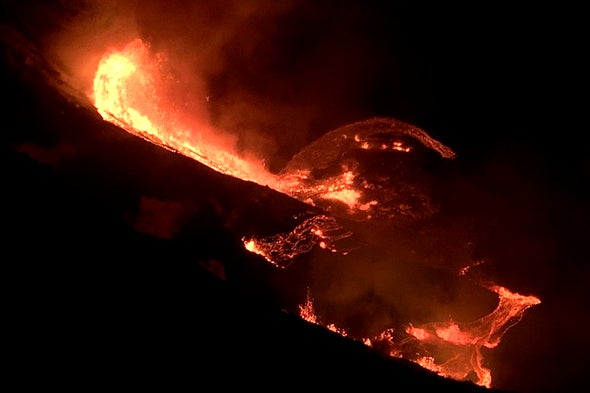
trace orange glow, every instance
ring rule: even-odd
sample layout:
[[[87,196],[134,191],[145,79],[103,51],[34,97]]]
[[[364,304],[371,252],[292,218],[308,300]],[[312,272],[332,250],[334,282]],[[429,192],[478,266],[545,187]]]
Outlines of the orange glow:
[[[495,310],[489,314],[475,321],[467,323],[445,322],[430,323],[417,327],[409,326],[406,332],[420,342],[438,349],[443,349],[453,354],[448,360],[438,364],[436,357],[430,358],[421,357],[418,362],[422,364],[431,365],[428,368],[442,375],[458,379],[465,379],[471,371],[477,376],[476,383],[483,386],[490,387],[492,382],[491,371],[483,365],[482,347],[493,348],[497,346],[505,332],[521,319],[526,309],[534,305],[540,304],[540,300],[534,296],[527,296],[512,292],[504,287],[493,285],[488,288],[499,295],[499,301]]]
[[[411,150],[411,148],[404,145],[402,142],[396,141],[395,143],[394,141],[392,148],[395,150],[405,152],[410,152]]]
[[[163,71],[164,61],[163,56],[152,56],[147,45],[138,38],[119,51],[108,51],[99,63],[93,86],[93,101],[99,113],[104,119],[117,125],[131,133],[170,150],[175,151],[194,159],[222,173],[264,185],[273,185],[278,188],[278,180],[263,168],[262,163],[244,160],[231,151],[229,147],[213,142],[215,132],[205,124],[199,129],[193,129],[178,123],[172,116],[177,110],[160,98],[159,92],[165,89],[166,76]]]
[[[353,189],[340,189],[338,190],[328,191],[322,194],[322,198],[326,199],[330,199],[339,201],[347,205],[351,209],[357,206],[359,197],[360,197],[360,193]]]
[[[460,276],[464,276],[468,273],[471,268],[478,266],[484,263],[483,259],[478,261],[476,261],[471,264],[464,267],[459,270],[459,274]]]
[[[328,324],[324,324],[320,322],[316,314],[314,309],[313,300],[308,289],[306,301],[304,304],[299,306],[300,313],[299,314],[302,319],[308,322],[322,326],[329,330],[339,334],[345,337],[349,335],[346,330],[336,327],[336,325],[332,323]]]
[[[337,174],[324,178],[314,178],[312,170],[295,168],[280,174],[274,174],[267,170],[262,160],[241,157],[229,142],[221,136],[221,132],[212,128],[205,119],[198,124],[182,122],[175,105],[165,99],[169,77],[166,71],[166,56],[152,54],[148,45],[138,39],[119,50],[108,51],[99,62],[93,85],[92,100],[102,118],[137,136],[157,145],[191,158],[221,173],[268,187],[311,205],[334,202],[344,205],[350,214],[361,213],[363,218],[370,219],[381,204],[381,197],[365,193],[374,187],[352,169],[342,166]],[[500,286],[490,285],[488,289],[498,295],[498,305],[493,312],[470,323],[438,322],[406,327],[407,338],[402,342],[394,340],[393,329],[388,329],[372,338],[358,338],[369,347],[379,343],[387,347],[390,356],[407,358],[441,375],[463,381],[475,373],[475,384],[490,387],[492,379],[490,370],[484,367],[481,348],[495,348],[499,343],[504,333],[520,320],[525,310],[541,302],[537,297],[520,295]],[[338,241],[351,236],[334,218],[326,215],[316,215],[300,221],[291,231],[264,237],[246,236],[242,239],[244,248],[250,252],[262,256],[267,262],[284,269],[298,256],[311,250],[316,246],[322,250],[348,254],[337,247]],[[372,139],[372,133],[357,131],[339,136],[338,142],[351,143],[355,149],[386,151],[397,155],[410,152],[413,148],[401,140],[383,138],[381,134]],[[321,326],[347,337],[347,332],[331,323],[324,323],[316,315],[310,294],[300,309],[300,317],[307,321]],[[422,130],[410,127],[405,132],[446,158],[453,158],[454,154],[450,149],[427,136]],[[408,340],[416,341],[422,347],[417,353],[407,354],[403,349]],[[430,353],[428,348],[433,348],[452,355],[441,360]],[[460,276],[467,273],[468,267],[459,271]],[[388,130],[380,129],[383,135]]]
[[[299,306],[300,312],[300,317],[306,321],[312,323],[317,324],[318,322],[317,317],[314,310],[313,301],[310,294],[308,289],[308,291],[306,301],[304,304]]]
[[[327,177],[313,177],[311,168],[293,167],[276,174],[267,169],[262,158],[238,154],[232,138],[221,130],[216,129],[205,119],[185,120],[186,116],[170,97],[174,96],[173,79],[165,55],[161,53],[153,54],[148,44],[137,38],[120,50],[108,50],[100,61],[95,75],[91,99],[103,119],[113,123],[131,133],[167,149],[191,158],[221,173],[265,186],[290,196],[305,203],[359,219],[368,220],[379,216],[394,220],[396,215],[407,214],[400,204],[389,205],[396,194],[384,193],[381,201],[375,191],[381,187],[365,176],[360,176],[356,169],[341,165],[341,172]],[[430,137],[423,130],[390,118],[375,118],[343,128],[337,138],[328,144],[329,148],[340,148],[409,153],[413,148],[398,138],[402,136],[435,151],[444,158],[455,158],[452,150]],[[310,165],[316,164],[312,158]],[[336,154],[330,157],[340,157]]]
[[[411,327],[409,328],[408,329],[408,333],[409,333],[419,340],[422,341],[428,339],[428,334],[424,329]]]
[[[268,261],[274,264],[274,262],[258,245],[254,239],[244,240],[244,245],[245,249],[253,253],[260,255],[266,259]]]
[[[291,231],[286,233],[280,233],[270,236],[261,238],[257,237],[244,237],[242,240],[245,248],[249,251],[263,256],[267,261],[276,266],[282,268],[287,267],[296,257],[309,251],[315,246],[334,252],[339,252],[335,244],[340,240],[348,237],[352,234],[339,225],[334,218],[323,215],[316,215],[304,220]]]
[[[394,330],[389,328],[372,338],[362,338],[358,340],[370,347],[374,347],[376,343],[385,344],[389,349],[388,354],[393,357],[406,358],[442,376],[460,380],[467,380],[470,375],[475,375],[474,383],[490,388],[492,383],[491,370],[483,365],[482,347],[493,348],[497,346],[505,332],[522,318],[524,311],[534,305],[540,304],[540,300],[534,296],[527,296],[512,292],[501,286],[493,285],[488,288],[499,295],[499,301],[495,310],[477,320],[467,323],[457,323],[452,321],[429,323],[419,326],[409,325],[406,329],[409,338],[415,340],[423,346],[422,350],[409,354],[404,352],[404,346],[409,340],[396,341],[393,336]],[[300,314],[303,319],[318,324],[322,324],[314,312],[313,301],[309,293],[305,305],[300,306]],[[438,353],[443,353],[447,355],[443,360],[429,354],[429,349],[433,349]],[[333,331],[347,333],[333,324],[323,325]]]
[[[204,119],[198,126],[191,124],[183,124],[177,115],[178,109],[166,100],[164,92],[168,87],[169,76],[166,72],[166,57],[161,54],[153,55],[148,45],[141,40],[136,39],[120,50],[109,50],[100,61],[95,75],[91,99],[103,119],[112,123],[135,135],[167,149],[182,154],[210,167],[218,172],[269,187],[312,205],[318,200],[331,201],[345,204],[350,212],[367,211],[377,205],[376,201],[361,201],[363,196],[362,189],[354,185],[355,173],[349,169],[337,176],[326,180],[310,180],[308,171],[295,171],[278,175],[271,173],[264,165],[262,160],[251,158],[246,159],[237,154],[229,143],[222,143],[221,132],[212,128]]]

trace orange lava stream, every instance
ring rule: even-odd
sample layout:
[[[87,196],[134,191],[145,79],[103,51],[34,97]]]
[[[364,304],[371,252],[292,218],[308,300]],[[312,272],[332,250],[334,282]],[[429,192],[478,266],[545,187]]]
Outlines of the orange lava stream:
[[[214,135],[214,131],[205,126],[198,130],[185,128],[183,124],[176,124],[176,120],[168,115],[174,112],[174,108],[166,107],[166,103],[159,99],[159,90],[165,87],[162,83],[162,59],[151,55],[148,47],[138,38],[119,51],[112,51],[104,55],[98,66],[93,85],[93,99],[95,107],[104,119],[117,125],[129,132],[153,143],[192,158],[219,172],[245,180],[280,189],[284,188],[279,179],[266,170],[262,164],[240,158],[237,154],[231,153],[228,147],[211,143],[208,136]]]
[[[163,56],[153,55],[150,51],[149,46],[137,38],[122,49],[108,51],[99,62],[93,83],[92,101],[101,116],[106,120],[124,129],[128,132],[160,146],[187,156],[221,173],[272,188],[309,204],[314,204],[314,199],[332,200],[345,204],[352,211],[359,210],[364,211],[371,207],[375,202],[360,204],[361,191],[355,188],[353,184],[355,174],[350,171],[343,173],[339,178],[332,178],[326,181],[307,182],[308,174],[304,171],[297,171],[276,175],[267,170],[262,161],[252,158],[244,159],[227,143],[213,141],[221,139],[219,132],[206,125],[192,126],[180,123],[175,115],[178,111],[162,97],[161,91],[169,87],[166,83],[168,75],[164,70],[165,60]],[[393,145],[393,149],[403,149]]]

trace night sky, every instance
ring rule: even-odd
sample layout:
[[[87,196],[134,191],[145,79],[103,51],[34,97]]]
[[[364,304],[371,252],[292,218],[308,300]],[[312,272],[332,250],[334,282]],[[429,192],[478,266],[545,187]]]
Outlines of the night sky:
[[[584,30],[581,10],[538,6],[495,5],[458,8],[424,6],[409,2],[336,1],[329,5],[312,1],[265,2],[261,1],[179,1],[74,2],[2,1],[2,21],[33,43],[75,91],[87,93],[97,60],[110,45],[121,45],[138,36],[172,59],[182,105],[196,116],[207,116],[211,124],[227,133],[242,151],[263,157],[271,170],[279,172],[293,155],[324,134],[343,125],[376,116],[391,117],[415,125],[454,150],[458,156],[436,183],[435,193],[445,205],[452,222],[439,240],[450,245],[470,243],[470,249],[444,251],[444,256],[486,260],[476,273],[517,292],[539,296],[542,303],[528,310],[521,321],[506,333],[499,347],[485,354],[492,367],[495,388],[522,393],[567,391],[581,383],[590,348],[586,332],[589,319],[586,288],[590,281],[586,242],[589,234],[590,210],[589,199],[590,151],[584,137],[587,127],[582,123]],[[134,187],[146,187],[143,180],[121,186],[122,179],[105,179],[121,165],[141,177],[142,169],[114,159],[110,162],[83,141],[84,120],[65,120],[71,129],[57,137],[50,132],[36,134],[56,103],[24,94],[13,100],[3,116],[12,120],[2,128],[4,152],[24,151],[35,162],[52,167],[59,177],[69,179],[63,189],[89,196],[107,211],[112,208],[122,217],[133,203],[125,198]],[[178,168],[176,193],[186,184],[189,196],[212,208],[196,212],[183,205],[159,205],[157,199],[144,194],[140,207],[176,217],[185,213],[205,222],[216,222],[215,211],[227,219],[232,196],[240,193],[214,175],[203,175],[211,185],[205,196],[198,196],[202,189],[183,180],[193,172],[161,155],[169,170]],[[206,255],[216,255],[215,235],[227,236],[226,227],[200,225],[183,230],[177,257],[190,248],[190,235],[208,233]],[[104,228],[113,228],[110,238],[115,243],[129,230],[98,210],[91,216]],[[28,189],[42,193],[49,178],[32,171],[33,163],[18,167],[32,179]],[[330,275],[325,264],[305,261],[306,268],[316,285]],[[154,221],[151,234],[163,239],[173,236],[177,223]],[[166,246],[133,233],[134,245],[148,244],[154,255],[166,255]],[[57,191],[46,197],[68,212],[70,226],[82,225]],[[83,151],[92,153],[107,169],[92,168],[93,158],[75,161],[83,166],[74,168],[69,159]],[[37,213],[47,220],[59,218],[59,212],[46,213],[43,203],[29,217],[33,224]],[[22,178],[4,165],[8,184],[21,184]],[[242,267],[237,270],[254,280],[268,273]],[[341,271],[343,283],[359,273],[347,264]],[[131,155],[141,161],[142,153],[155,154],[151,148],[138,148]],[[279,198],[276,210],[300,209]],[[31,228],[23,225],[13,237],[21,240]],[[276,196],[261,193],[257,208]],[[97,244],[78,234],[76,239],[90,248]],[[42,115],[27,117],[28,108],[36,106]],[[15,43],[5,28],[3,42]],[[106,187],[94,187],[89,174]],[[41,239],[45,226],[32,231]],[[121,144],[131,143],[128,136],[120,136]],[[211,200],[218,194],[225,195],[219,203]],[[16,204],[18,198],[9,195],[6,200]],[[37,204],[33,197],[21,204]],[[243,227],[249,218],[236,219]],[[2,77],[13,88],[17,83]],[[16,213],[7,222],[18,222]],[[60,143],[59,137],[76,143]]]

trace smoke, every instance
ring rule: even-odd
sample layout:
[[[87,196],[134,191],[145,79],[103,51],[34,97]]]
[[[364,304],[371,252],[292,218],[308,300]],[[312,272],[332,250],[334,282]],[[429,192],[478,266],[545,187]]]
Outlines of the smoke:
[[[290,157],[329,130],[369,116],[406,114],[397,118],[421,126],[431,115],[448,134],[440,139],[457,151],[464,171],[456,180],[443,179],[435,190],[453,204],[448,221],[437,230],[399,234],[366,231],[366,238],[385,247],[361,253],[313,259],[311,293],[324,320],[364,333],[375,333],[401,319],[422,322],[452,318],[468,321],[491,312],[496,296],[445,271],[420,267],[421,262],[437,267],[428,257],[435,253],[452,272],[479,257],[485,262],[473,271],[512,289],[541,296],[543,303],[506,336],[506,343],[497,349],[498,386],[517,387],[523,391],[546,384],[546,375],[556,375],[554,386],[580,364],[574,355],[587,340],[584,328],[589,318],[583,306],[588,278],[586,227],[589,217],[585,195],[577,197],[588,175],[587,145],[556,139],[555,130],[576,129],[557,122],[547,137],[540,130],[547,129],[547,83],[568,85],[560,79],[546,81],[557,63],[578,64],[571,56],[554,24],[526,13],[504,17],[498,11],[488,23],[480,18],[464,18],[461,12],[453,16],[419,10],[403,24],[391,14],[379,19],[380,8],[364,9],[361,1],[326,5],[311,1],[165,1],[5,1],[6,11],[0,18],[16,23],[50,60],[66,83],[88,97],[99,60],[111,47],[122,47],[138,37],[150,43],[153,52],[165,54],[174,77],[174,101],[186,117],[209,123],[218,133],[229,134],[242,153],[264,157],[270,169],[279,170]],[[163,239],[174,237],[184,228],[184,214],[194,214],[171,200],[146,197],[140,200],[135,230]],[[20,148],[37,161],[55,166],[75,154],[79,146],[61,145],[44,148],[33,142]],[[422,75],[440,99],[435,107],[424,105],[428,95],[404,62],[402,32],[415,47],[410,55],[422,60]],[[55,112],[50,119],[67,119],[67,132],[78,133],[86,124]],[[29,107],[20,116],[30,124],[36,117]],[[204,234],[213,220],[204,219],[196,232]],[[469,242],[476,243],[478,254],[466,248]],[[540,25],[552,27],[537,36]],[[424,127],[433,137],[437,127]],[[569,76],[570,68],[555,68]],[[260,219],[254,213],[243,221]],[[554,359],[560,359],[561,368],[554,367]],[[522,367],[514,367],[515,355]],[[26,131],[19,120],[18,131]]]
[[[402,77],[399,64],[392,54],[403,49],[395,47],[385,53],[375,42],[375,36],[389,29],[378,17],[380,11],[363,6],[360,2],[346,2],[339,5],[321,5],[311,1],[264,2],[259,0],[199,1],[106,1],[89,0],[82,2],[58,1],[50,6],[40,2],[33,13],[48,15],[52,21],[40,35],[44,49],[67,83],[87,96],[91,93],[93,76],[102,55],[111,48],[121,48],[138,37],[150,45],[153,52],[164,54],[169,61],[174,81],[175,103],[186,118],[210,125],[219,133],[232,135],[239,153],[245,156],[255,156],[264,160],[271,171],[279,171],[294,154],[324,133],[341,125],[375,115],[371,108],[383,88],[376,87],[382,78],[385,88],[398,88]]]
[[[81,1],[63,1],[53,2],[31,2],[37,6],[26,11],[46,18],[51,21],[47,29],[38,33],[38,38],[47,58],[60,73],[63,80],[85,95],[91,94],[92,88],[92,81],[98,63],[103,54],[111,47],[120,46],[135,38],[138,33],[134,12],[137,5],[137,1],[119,1],[115,0],[97,1],[93,0]]]
[[[264,119],[275,111],[272,104],[256,94],[251,86],[247,86],[251,81],[234,81],[237,69],[250,66],[257,49],[268,34],[273,35],[275,18],[287,12],[291,7],[288,2],[280,5],[252,1],[200,2],[175,1],[171,2],[149,2],[136,9],[136,15],[141,37],[151,44],[153,51],[166,55],[177,83],[175,87],[176,102],[188,123],[195,123],[187,118],[204,120],[220,133],[232,135],[232,147],[244,156],[254,156],[264,159],[276,149],[276,141],[263,129]],[[214,86],[220,78],[228,78],[223,89]],[[234,62],[231,58],[234,51],[243,57]]]
[[[278,170],[293,154],[330,127],[363,114],[355,113],[361,79],[366,78],[368,53],[363,42],[347,40],[342,34],[351,20],[341,19],[342,10],[317,6],[311,2],[266,2],[248,1],[198,2],[177,1],[171,2],[151,2],[137,9],[137,20],[142,36],[147,37],[157,51],[162,50],[167,53],[191,97],[186,101],[205,106],[215,128],[238,136],[238,146],[242,153],[251,152],[265,159],[270,170]]]
[[[315,299],[318,315],[325,317],[327,322],[332,323],[347,330],[353,335],[365,337],[374,336],[389,328],[401,330],[409,323],[421,323],[452,320],[463,322],[474,321],[491,312],[497,304],[497,296],[482,287],[478,283],[449,270],[425,265],[423,255],[415,254],[408,244],[395,237],[390,237],[388,241],[382,242],[380,246],[376,244],[367,245],[365,249],[355,250],[343,257],[334,255],[326,257],[317,256],[311,269],[311,292]],[[422,239],[415,239],[414,244],[419,247]]]

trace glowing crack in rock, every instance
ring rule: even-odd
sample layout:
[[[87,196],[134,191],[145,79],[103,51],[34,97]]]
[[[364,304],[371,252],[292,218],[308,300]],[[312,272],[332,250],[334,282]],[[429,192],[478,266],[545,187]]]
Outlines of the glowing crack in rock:
[[[333,252],[338,252],[336,245],[337,241],[348,237],[353,234],[338,224],[334,218],[326,215],[317,215],[304,220],[301,224],[297,225],[292,231],[285,233],[281,233],[265,237],[245,237],[242,240],[246,249],[262,256],[269,262],[278,267],[285,268],[299,255],[309,252],[316,245],[323,249]]]

